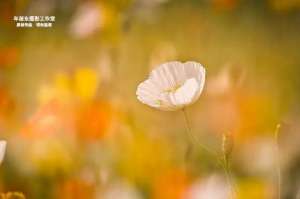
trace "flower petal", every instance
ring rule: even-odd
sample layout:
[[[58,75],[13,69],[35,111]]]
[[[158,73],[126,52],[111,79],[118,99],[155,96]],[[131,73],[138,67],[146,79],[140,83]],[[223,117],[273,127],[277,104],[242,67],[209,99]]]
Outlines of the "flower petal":
[[[160,99],[160,94],[159,90],[160,90],[153,82],[152,80],[148,79],[147,80],[139,84],[139,85],[136,92],[137,98],[143,103],[156,108],[159,106],[158,100]]]
[[[179,109],[180,107],[177,106],[177,102],[175,101],[174,100],[173,96],[168,92],[163,92],[165,93],[161,93],[160,100],[160,105],[159,109],[161,110],[168,111],[174,111]]]
[[[199,89],[199,85],[196,79],[195,78],[191,78],[186,81],[183,86],[182,86],[173,94],[174,96],[174,101],[176,102],[176,106],[180,108],[184,106],[192,103],[196,101],[197,99],[197,94]]]
[[[202,92],[204,87],[205,81],[205,68],[199,63],[191,61],[184,63],[185,67],[185,70],[187,79],[194,78],[198,81],[199,88],[196,95],[196,99],[198,99],[198,98]]]
[[[171,62],[167,62],[161,65],[157,68],[152,71],[150,75],[150,79],[152,79],[156,82],[160,84],[160,88],[163,90],[166,90],[183,84],[187,79],[194,78],[200,83],[204,85],[205,77],[205,70],[203,66],[199,63],[191,61],[185,62],[187,63],[182,63],[177,61],[173,61]]]
[[[180,62],[175,61],[173,62],[168,62],[161,65],[157,68],[152,71],[149,78],[154,80],[155,82],[159,83],[161,90],[167,90],[175,87],[181,84],[185,81],[185,76],[184,65]]]

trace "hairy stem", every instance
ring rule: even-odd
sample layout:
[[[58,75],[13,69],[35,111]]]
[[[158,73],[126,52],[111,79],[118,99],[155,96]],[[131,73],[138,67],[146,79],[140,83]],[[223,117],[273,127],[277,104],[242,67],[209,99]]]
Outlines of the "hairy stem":
[[[205,146],[201,144],[198,140],[193,134],[191,129],[191,125],[187,112],[185,108],[182,109],[184,115],[186,126],[187,132],[186,130],[187,134],[187,135],[189,139],[189,143],[190,145],[195,144],[199,146],[208,153],[216,157],[217,157],[217,153],[216,153],[213,151],[209,149]]]
[[[188,160],[193,148],[193,144],[197,144],[199,146],[205,151],[216,158],[224,170],[226,175],[226,177],[230,187],[230,193],[231,197],[229,198],[234,199],[236,196],[236,191],[235,186],[233,182],[231,170],[228,158],[224,152],[223,154],[223,158],[221,158],[221,161],[219,157],[220,157],[217,153],[209,149],[205,146],[200,143],[196,137],[192,134],[191,125],[189,118],[189,117],[185,108],[183,108],[182,111],[185,119],[186,127],[187,138],[188,146],[185,155],[185,160],[187,165],[188,161]]]
[[[191,128],[191,124],[189,118],[189,117],[185,108],[182,109],[185,120],[186,125],[187,143],[187,148],[185,153],[185,157],[186,170],[188,170],[187,166],[188,166],[189,159],[193,150],[193,146],[196,145],[200,147],[205,151],[216,158],[218,161],[219,159],[217,153],[209,149],[205,146],[201,144],[198,140],[193,134]]]

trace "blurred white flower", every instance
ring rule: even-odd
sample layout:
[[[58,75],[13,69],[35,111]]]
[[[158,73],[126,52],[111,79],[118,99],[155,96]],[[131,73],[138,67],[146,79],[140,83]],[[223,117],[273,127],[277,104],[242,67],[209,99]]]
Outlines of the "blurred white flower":
[[[245,68],[239,65],[236,65],[228,63],[228,64],[224,65],[221,69],[215,76],[211,76],[211,78],[207,80],[207,91],[208,95],[217,96],[218,96],[230,93],[230,91],[231,91],[242,86],[247,74]]]
[[[152,71],[148,79],[141,83],[139,85],[136,92],[138,99],[143,103],[155,108],[162,110],[169,111],[173,111],[178,110],[182,108],[195,102],[199,97],[203,89],[205,81],[205,70],[203,66],[199,63],[191,61],[183,63],[176,61],[168,62],[161,65],[157,68]]]
[[[260,137],[262,138],[257,138],[249,140],[248,142],[243,144],[239,150],[239,151],[236,156],[237,157],[242,169],[246,172],[250,173],[252,175],[256,175],[269,176],[274,172],[272,168],[274,167],[274,162],[276,161],[275,157],[276,155],[274,149],[275,146],[273,140],[270,138],[266,138]],[[253,161],[253,154],[255,154],[255,161]]]
[[[100,80],[104,83],[109,83],[107,82],[111,81],[113,73],[112,69],[113,65],[112,61],[112,57],[108,51],[109,50],[103,50],[99,56],[97,66],[98,69],[100,74]]]
[[[38,16],[44,16],[51,15],[54,11],[59,2],[57,1],[40,0],[36,0],[36,1],[28,6],[28,8],[27,12],[29,13],[33,13]],[[65,1],[64,4],[65,2],[67,3],[69,1]],[[65,6],[69,6],[71,5],[67,5]]]
[[[187,196],[184,198],[191,199],[228,199],[230,194],[230,189],[225,179],[217,175],[213,175],[191,186],[187,193]]]
[[[0,163],[2,163],[2,161],[3,161],[6,149],[6,146],[7,142],[2,140],[0,142]]]
[[[102,25],[102,21],[101,8],[98,4],[90,2],[82,4],[79,8],[77,12],[76,12],[70,27],[70,32],[74,37],[79,38],[84,38],[96,32]]]
[[[232,86],[232,79],[230,75],[230,71],[229,71],[228,67],[224,67],[216,76],[211,78],[212,79],[208,79],[207,86],[207,88],[208,94],[213,95],[222,95],[229,91]]]
[[[134,187],[127,183],[122,181],[118,182],[117,182],[110,185],[104,193],[105,194],[101,194],[101,198],[99,195],[99,198],[104,199],[117,199],[115,198],[122,199],[142,199],[142,197],[140,193]]]

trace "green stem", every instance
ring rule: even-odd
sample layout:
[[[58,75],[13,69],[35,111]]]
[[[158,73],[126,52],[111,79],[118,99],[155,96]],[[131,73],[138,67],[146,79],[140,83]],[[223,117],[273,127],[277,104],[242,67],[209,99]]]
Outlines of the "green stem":
[[[182,109],[184,115],[186,127],[187,143],[187,148],[186,150],[184,160],[185,158],[185,168],[187,172],[188,170],[188,164],[191,152],[192,152],[193,148],[193,136],[191,130],[190,122],[186,112],[185,109]]]
[[[275,148],[276,164],[276,169],[277,179],[277,183],[278,199],[282,198],[281,197],[281,168],[280,163],[279,142],[278,135],[280,127],[280,124],[278,124],[275,131]]]
[[[188,139],[188,147],[185,156],[186,165],[188,161],[188,159],[192,150],[193,144],[196,144],[202,148],[202,149],[216,158],[224,170],[226,175],[227,180],[230,187],[230,193],[231,197],[229,198],[234,199],[236,196],[236,191],[235,186],[233,182],[230,165],[225,153],[223,155],[223,161],[219,159],[219,157],[217,153],[209,149],[205,146],[200,143],[196,137],[192,134],[191,125],[187,112],[185,108],[182,109],[185,120],[186,126],[186,131]]]
[[[230,164],[227,157],[226,158],[226,154],[223,154],[223,159],[224,163],[222,165],[223,168],[226,176],[227,181],[229,186],[230,192],[230,198],[232,199],[236,198],[237,193],[236,192],[235,184],[234,184],[232,175],[231,170]]]
[[[277,144],[276,149],[278,155],[277,156],[277,170],[276,168],[277,172],[277,181],[278,195],[278,199],[282,198],[281,197],[281,171],[279,157],[279,148]]]
[[[187,112],[185,108],[182,109],[184,115],[187,131],[186,130],[187,134],[187,135],[189,139],[189,145],[196,144],[199,146],[208,153],[216,157],[218,157],[217,153],[216,153],[213,151],[209,149],[205,146],[201,144],[198,140],[193,134],[191,129],[191,125]]]

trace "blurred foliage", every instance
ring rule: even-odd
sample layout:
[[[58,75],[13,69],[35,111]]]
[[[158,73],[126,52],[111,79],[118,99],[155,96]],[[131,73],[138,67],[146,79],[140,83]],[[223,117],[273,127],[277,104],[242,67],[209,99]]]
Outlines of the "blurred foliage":
[[[120,0],[64,1],[54,0],[22,1],[0,0],[0,138],[8,140],[7,153],[0,171],[0,191],[4,193],[15,190],[23,193],[28,198],[56,198],[147,199],[197,199],[205,196],[213,199],[215,193],[227,198],[228,186],[218,161],[222,151],[222,135],[229,132],[232,137],[231,163],[238,198],[276,199],[276,181],[273,170],[275,156],[281,157],[283,177],[282,198],[295,198],[299,191],[300,180],[292,176],[300,171],[298,160],[300,152],[298,148],[300,84],[299,78],[300,66],[299,48],[300,44],[300,0],[211,0],[207,1],[189,0]],[[207,72],[207,79],[203,94],[197,103],[188,108],[193,133],[200,143],[216,152],[217,158],[196,145],[190,163],[191,172],[187,170],[184,160],[186,141],[184,118],[180,112],[159,112],[139,103],[135,95],[136,85],[146,77],[150,70],[159,64],[171,60],[194,60],[203,64]],[[55,15],[56,19],[52,28],[17,28],[12,17],[16,15]],[[274,133],[277,123],[282,125],[279,134],[280,154],[274,154]],[[24,198],[20,193],[1,194],[2,198]]]

